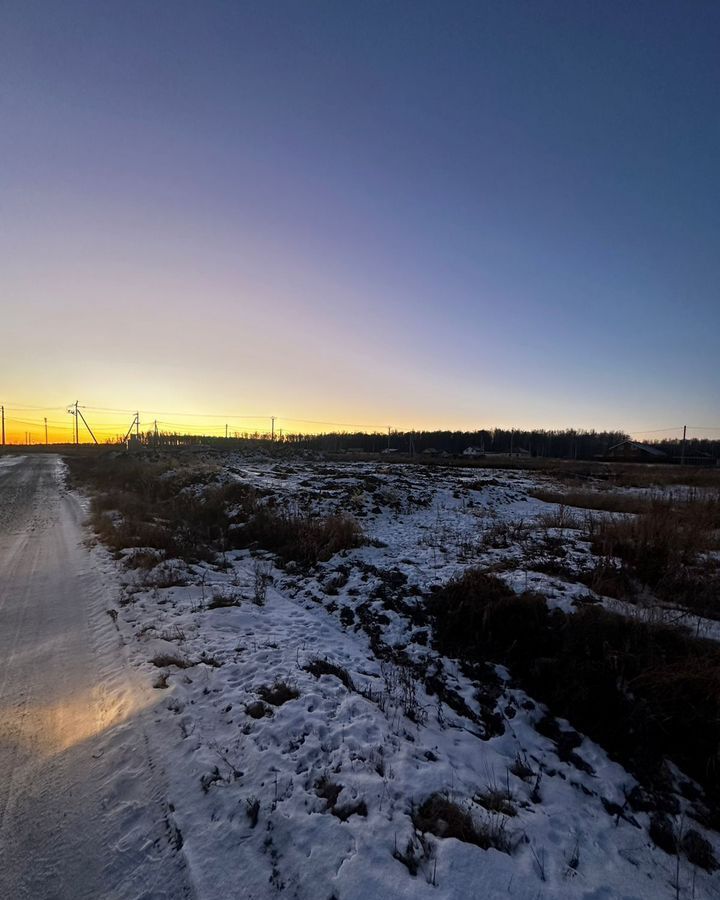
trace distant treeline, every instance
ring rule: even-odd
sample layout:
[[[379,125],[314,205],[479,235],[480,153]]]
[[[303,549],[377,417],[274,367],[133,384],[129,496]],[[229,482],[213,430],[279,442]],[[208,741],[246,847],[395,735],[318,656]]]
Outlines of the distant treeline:
[[[377,452],[390,448],[399,452],[418,454],[432,451],[460,456],[467,448],[472,447],[489,454],[523,453],[536,457],[544,457],[588,459],[604,454],[608,448],[628,438],[625,433],[567,430],[526,430],[490,429],[477,431],[428,431],[404,432],[396,431],[389,434],[341,433],[306,436],[285,436],[290,440],[297,440],[310,449],[337,451],[360,450],[364,452]]]
[[[588,460],[604,456],[612,446],[632,438],[621,431],[545,430],[512,430],[499,428],[474,431],[393,431],[389,433],[341,432],[318,434],[275,434],[274,445],[288,445],[320,452],[352,452],[374,454],[390,449],[407,455],[432,454],[458,456],[471,447],[487,454],[509,454],[535,457]],[[223,447],[244,445],[252,441],[270,442],[270,434],[248,433],[227,438],[223,437],[148,432],[140,435],[140,443],[148,445],[201,445]],[[686,442],[685,455],[688,459],[706,454],[716,458],[720,455],[720,440],[690,439]],[[682,451],[681,440],[662,440],[644,442],[661,450],[671,458],[679,458]]]
[[[515,453],[540,457],[589,459],[605,453],[608,448],[628,438],[623,432],[569,431],[488,429],[477,431],[392,431],[388,434],[359,432],[338,432],[319,434],[281,434],[275,436],[275,443],[295,446],[317,451],[375,453],[390,449],[406,454],[430,453],[460,455],[470,446],[489,454]],[[156,436],[151,431],[139,437],[143,444],[187,445],[200,444],[215,446],[225,446],[253,441],[269,441],[269,435],[257,433],[228,438],[162,433]]]
[[[684,452],[686,458],[700,457],[706,455],[716,458],[720,458],[720,438],[716,439],[687,439]],[[652,446],[660,450],[670,457],[674,458],[678,458],[683,454],[682,441],[677,439],[667,440],[648,442]]]

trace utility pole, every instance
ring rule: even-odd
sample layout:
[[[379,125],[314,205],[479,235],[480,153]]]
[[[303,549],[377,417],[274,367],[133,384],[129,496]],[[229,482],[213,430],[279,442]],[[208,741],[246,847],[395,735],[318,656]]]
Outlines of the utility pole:
[[[681,465],[684,465],[685,459],[686,441],[686,437],[687,427],[685,424],[683,427],[683,434],[681,452]]]
[[[226,422],[225,427],[225,438],[227,441],[228,437],[228,425]]]
[[[84,423],[93,440],[96,445],[98,445],[98,442],[87,421],[82,413],[78,410],[80,417]]]
[[[275,423],[276,417],[272,415],[271,420],[271,441],[274,441]]]
[[[388,449],[390,448],[391,432],[391,427],[389,424],[388,429],[388,440],[387,445]]]
[[[72,437],[72,441],[77,445],[78,441],[78,417],[77,413],[78,401],[73,406],[72,403],[67,411],[69,415],[74,416],[74,421]]]
[[[74,411],[75,418],[75,441],[76,447],[79,443],[79,433],[78,410],[78,402],[76,399],[75,408],[75,413]]]
[[[2,424],[2,446],[5,446],[6,441],[5,438],[5,415],[4,404],[0,408],[1,412]]]
[[[48,434],[47,417],[44,417],[45,438],[45,444],[47,447],[48,443]]]
[[[138,420],[138,415],[136,412],[135,416],[130,425],[127,432],[124,437],[122,442],[124,443],[127,442],[134,427],[135,427]]]
[[[136,416],[135,420],[136,428],[136,437],[139,443],[139,411],[136,411]]]

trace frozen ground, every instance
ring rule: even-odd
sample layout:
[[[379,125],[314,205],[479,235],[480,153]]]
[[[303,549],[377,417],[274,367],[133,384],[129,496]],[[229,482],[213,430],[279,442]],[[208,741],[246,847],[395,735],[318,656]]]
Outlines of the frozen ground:
[[[562,539],[565,567],[581,566],[588,551],[582,541],[543,519],[553,507],[528,496],[536,481],[525,473],[355,464],[293,463],[237,456],[215,463],[214,478],[243,481],[271,492],[277,501],[326,514],[343,510],[357,517],[369,541],[305,573],[292,565],[281,569],[262,551],[228,551],[223,567],[169,561],[147,571],[129,570],[100,547],[94,550],[97,568],[124,582],[117,623],[152,715],[164,769],[173,834],[201,898],[265,898],[279,895],[310,900],[371,900],[385,898],[617,898],[710,898],[720,896],[718,878],[652,845],[646,813],[629,813],[624,800],[636,781],[586,737],[572,762],[559,759],[556,745],[534,729],[543,707],[509,684],[493,702],[502,723],[501,735],[488,729],[487,701],[453,661],[436,656],[420,611],[427,590],[474,563],[494,567],[513,587],[539,589],[555,604],[571,612],[574,600],[588,596],[588,588],[538,571]],[[434,793],[461,807],[500,850],[421,832],[412,814]],[[429,693],[416,672],[436,672],[446,689],[445,703]],[[718,853],[717,835],[707,834]]]
[[[26,456],[0,459],[0,896],[6,900],[98,900],[102,898],[192,898],[166,797],[165,752],[158,753],[149,729],[159,697],[140,672],[128,665],[117,628],[107,610],[114,606],[114,583],[99,576],[87,547],[80,501],[63,489],[63,463],[55,456]]]

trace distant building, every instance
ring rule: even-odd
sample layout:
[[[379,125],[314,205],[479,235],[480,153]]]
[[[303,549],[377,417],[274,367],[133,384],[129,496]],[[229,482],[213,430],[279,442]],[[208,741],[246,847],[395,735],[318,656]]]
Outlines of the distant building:
[[[508,451],[500,451],[498,452],[490,451],[485,454],[489,457],[498,458],[503,457],[501,458],[521,457],[523,458],[531,456],[531,452],[527,449],[518,447],[519,448],[513,448],[512,452]]]
[[[635,461],[660,462],[667,459],[667,455],[662,451],[654,447],[629,440],[617,444],[609,448],[606,454],[606,458],[618,459],[622,459]]]
[[[462,455],[465,457],[481,457],[485,456],[485,452],[483,448],[474,446],[469,446],[463,450]]]

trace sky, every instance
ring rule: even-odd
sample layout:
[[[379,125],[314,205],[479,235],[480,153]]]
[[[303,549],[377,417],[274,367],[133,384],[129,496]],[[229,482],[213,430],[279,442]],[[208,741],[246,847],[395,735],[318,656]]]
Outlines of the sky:
[[[0,391],[13,435],[40,437],[38,423],[47,416],[58,439],[73,426],[64,407],[78,399],[100,433],[126,431],[137,408],[142,420],[237,431],[268,428],[271,415],[285,431],[329,430],[325,423],[376,428],[591,427],[641,432],[687,424],[720,430],[720,8],[716,1],[476,2],[300,2],[4,0],[0,5]]]

